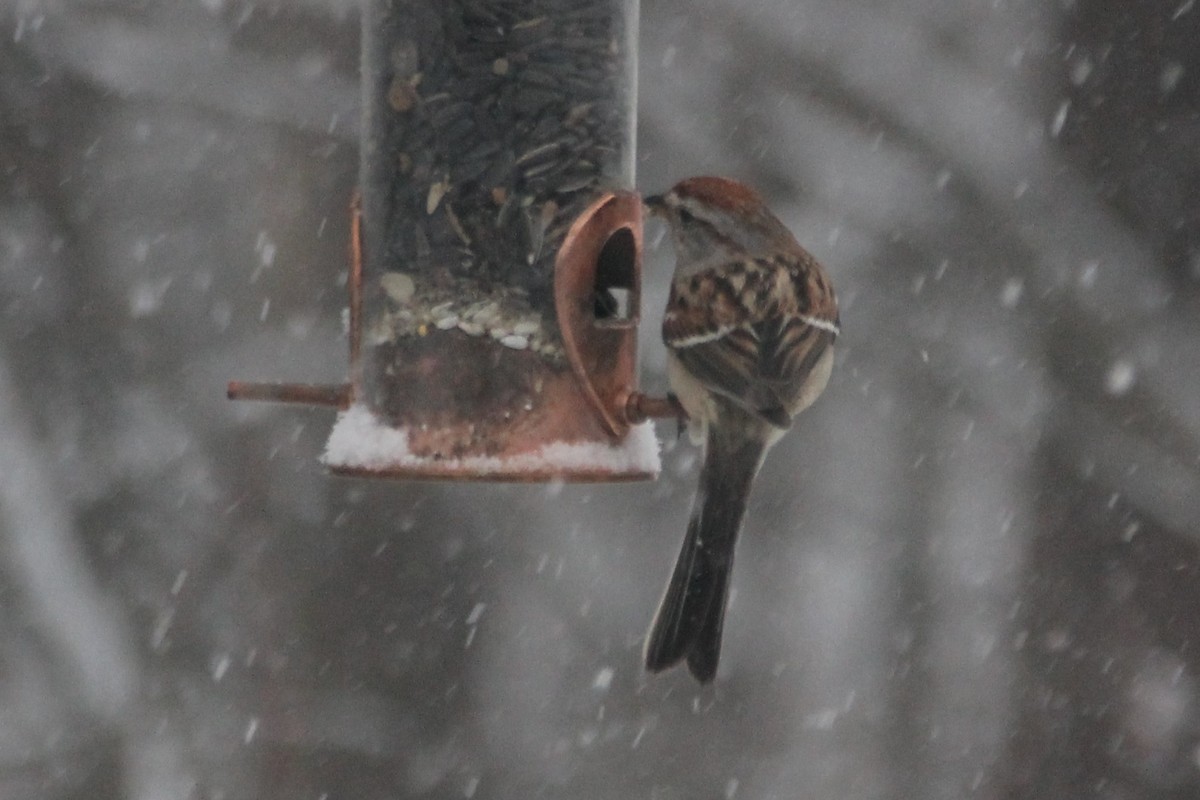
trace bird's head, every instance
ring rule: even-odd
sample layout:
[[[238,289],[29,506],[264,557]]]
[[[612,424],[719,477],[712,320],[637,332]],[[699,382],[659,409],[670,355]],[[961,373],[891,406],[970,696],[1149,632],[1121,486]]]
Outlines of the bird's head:
[[[663,218],[671,228],[680,263],[708,263],[713,259],[740,258],[775,252],[795,246],[795,238],[767,207],[761,195],[746,185],[728,178],[702,176],[683,180],[663,194],[647,196],[643,201],[651,214]]]

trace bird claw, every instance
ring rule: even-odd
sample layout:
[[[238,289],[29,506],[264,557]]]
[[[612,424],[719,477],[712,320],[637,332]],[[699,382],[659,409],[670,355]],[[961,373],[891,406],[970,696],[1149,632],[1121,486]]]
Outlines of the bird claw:
[[[677,426],[677,441],[682,438],[689,425],[689,419],[684,412],[676,394],[672,392],[667,392],[667,399],[678,412],[675,418]]]

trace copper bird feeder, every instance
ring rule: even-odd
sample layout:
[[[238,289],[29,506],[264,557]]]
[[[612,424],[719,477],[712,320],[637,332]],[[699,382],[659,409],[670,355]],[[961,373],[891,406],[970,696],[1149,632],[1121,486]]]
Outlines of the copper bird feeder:
[[[361,153],[361,201],[355,201],[351,234],[349,381],[336,386],[230,383],[228,396],[334,406],[341,409],[323,459],[335,474],[422,479],[614,481],[654,478],[658,470],[657,443],[647,416],[675,416],[675,406],[636,392],[636,335],[641,293],[642,207],[633,185],[636,0],[529,0],[517,4],[495,0],[369,0],[363,14],[364,131]]]

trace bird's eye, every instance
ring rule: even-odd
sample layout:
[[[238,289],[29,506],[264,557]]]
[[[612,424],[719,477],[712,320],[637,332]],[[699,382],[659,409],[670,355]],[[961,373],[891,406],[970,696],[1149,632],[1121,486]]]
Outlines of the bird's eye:
[[[695,215],[687,209],[683,207],[678,207],[677,212],[682,223],[689,224],[694,223],[696,219]]]

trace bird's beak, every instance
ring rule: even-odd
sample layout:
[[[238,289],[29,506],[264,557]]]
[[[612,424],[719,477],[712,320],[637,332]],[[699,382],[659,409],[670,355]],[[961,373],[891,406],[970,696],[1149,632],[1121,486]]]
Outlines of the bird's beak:
[[[643,203],[648,211],[653,215],[664,215],[666,208],[664,200],[664,196],[660,194],[644,196]]]

